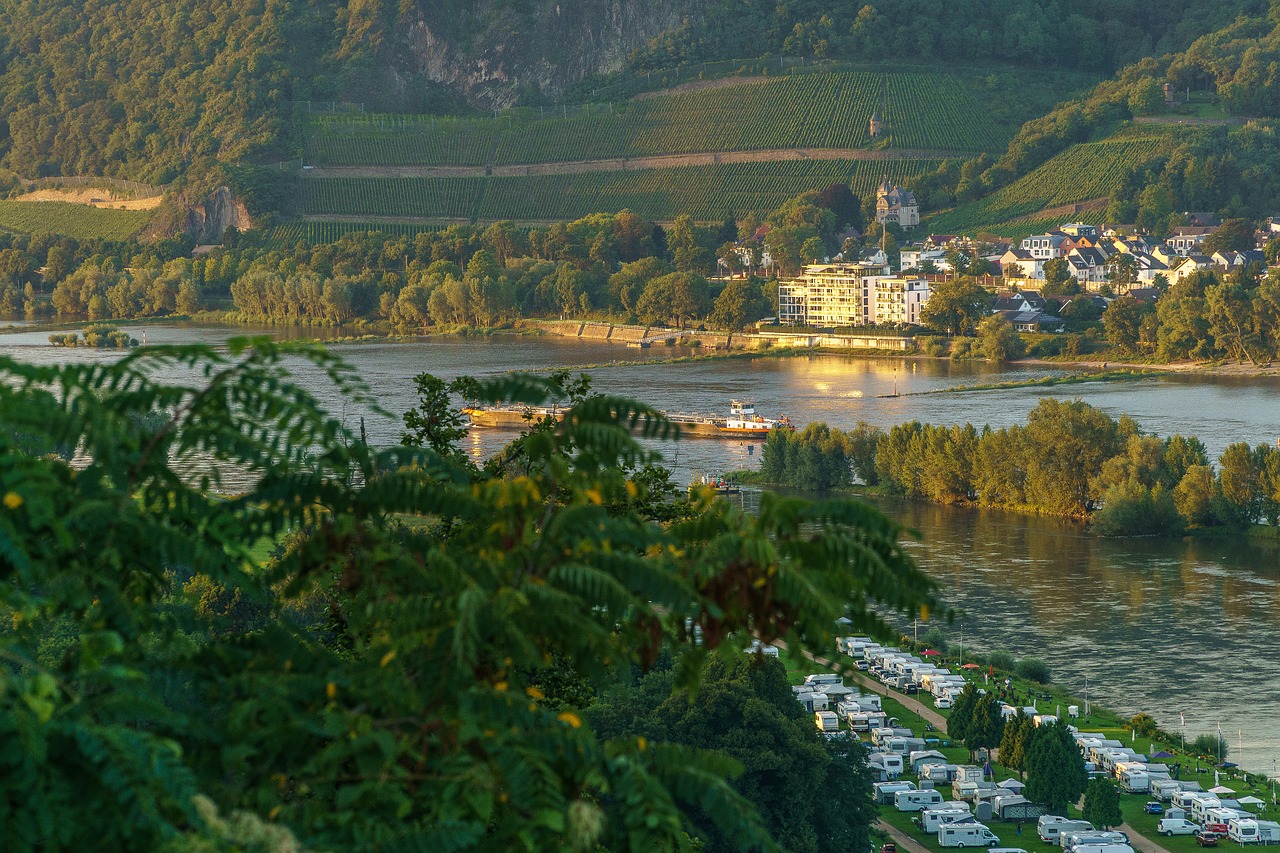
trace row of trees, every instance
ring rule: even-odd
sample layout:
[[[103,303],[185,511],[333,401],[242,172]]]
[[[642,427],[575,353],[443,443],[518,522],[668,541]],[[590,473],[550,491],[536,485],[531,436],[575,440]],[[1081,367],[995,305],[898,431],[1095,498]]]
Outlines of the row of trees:
[[[998,429],[906,423],[883,432],[862,422],[849,433],[812,423],[801,433],[773,432],[763,446],[760,477],[768,482],[809,489],[840,489],[856,479],[909,497],[947,504],[965,503],[1092,519],[1102,533],[1115,534],[1172,534],[1190,527],[1238,527],[1256,523],[1280,524],[1280,448],[1232,443],[1212,466],[1203,445],[1197,438],[1145,436],[1127,416],[1117,421],[1082,401],[1046,399],[1028,414],[1026,425]]]
[[[1263,275],[1256,264],[1228,274],[1205,271],[1185,278],[1170,287],[1154,304],[1123,296],[1110,304],[1102,317],[1107,340],[1122,353],[1132,356],[1155,356],[1162,360],[1230,358],[1260,364],[1280,358],[1280,277]]]

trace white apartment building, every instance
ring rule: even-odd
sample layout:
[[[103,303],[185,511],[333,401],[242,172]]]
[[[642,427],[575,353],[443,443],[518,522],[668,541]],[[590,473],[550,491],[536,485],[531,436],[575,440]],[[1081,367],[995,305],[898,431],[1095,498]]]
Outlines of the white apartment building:
[[[797,279],[779,285],[779,322],[787,325],[828,327],[899,323],[918,323],[921,309],[929,297],[928,281],[891,277],[887,266],[860,263],[808,265]]]

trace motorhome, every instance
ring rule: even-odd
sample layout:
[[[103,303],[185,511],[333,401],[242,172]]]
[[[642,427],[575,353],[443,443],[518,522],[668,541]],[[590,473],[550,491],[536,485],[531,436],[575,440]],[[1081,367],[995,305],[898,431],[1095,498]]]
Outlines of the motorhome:
[[[834,712],[823,710],[815,712],[815,723],[818,731],[823,732],[834,732],[839,730],[839,718]]]
[[[894,803],[894,794],[901,791],[913,791],[917,789],[915,783],[908,781],[897,781],[893,782],[883,782],[873,783],[874,800],[879,804],[886,805]]]
[[[1189,790],[1185,788],[1171,794],[1171,801],[1175,806],[1185,809],[1189,811],[1197,800],[1205,796],[1212,796],[1203,791]]]
[[[1080,845],[1072,849],[1074,853],[1135,853],[1134,848],[1128,844],[1124,843],[1104,843],[1102,844],[1092,844]]]
[[[1060,821],[1047,824],[1040,828],[1040,837],[1042,841],[1052,844],[1057,844],[1061,833],[1067,833],[1094,829],[1093,825],[1087,821],[1077,820],[1069,820],[1064,818]]]
[[[987,827],[979,823],[943,824],[938,830],[938,844],[943,847],[991,847],[999,844],[999,838]]]
[[[1174,794],[1181,790],[1181,784],[1178,780],[1166,779],[1152,779],[1150,792],[1153,797],[1164,802],[1169,802]]]
[[[1221,802],[1219,798],[1211,794],[1202,794],[1192,804],[1190,810],[1192,820],[1202,824],[1206,823],[1206,817],[1208,810],[1221,807]]]
[[[919,817],[919,824],[922,830],[928,833],[936,833],[942,825],[971,818],[971,814],[967,807],[962,804],[958,807],[953,807],[953,804],[945,803],[940,806],[922,811]]]
[[[936,790],[918,790],[914,791],[899,791],[894,794],[894,804],[898,811],[907,812],[922,811],[926,808],[935,806],[943,802],[942,794]]]

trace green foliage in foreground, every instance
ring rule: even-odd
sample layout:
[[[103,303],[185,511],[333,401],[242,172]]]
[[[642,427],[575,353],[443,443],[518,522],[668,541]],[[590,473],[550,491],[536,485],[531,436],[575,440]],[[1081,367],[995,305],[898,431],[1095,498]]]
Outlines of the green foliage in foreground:
[[[737,848],[777,849],[758,816],[727,782],[743,765],[725,755],[657,739],[598,736],[558,685],[572,681],[598,692],[671,652],[684,652],[673,684],[691,688],[709,657],[737,657],[750,635],[784,639],[795,649],[826,650],[836,617],[848,614],[857,629],[889,633],[881,612],[935,605],[933,587],[899,546],[897,527],[865,504],[766,498],[755,517],[705,495],[663,525],[649,520],[645,478],[628,475],[650,461],[631,430],[653,437],[669,431],[660,413],[630,400],[584,397],[560,424],[535,427],[482,471],[424,448],[369,449],[289,379],[286,362],[321,371],[360,405],[375,406],[349,368],[323,351],[236,340],[226,353],[200,347],[138,349],[115,363],[45,367],[0,361],[0,733],[0,847],[12,849],[220,849],[268,835],[323,849],[685,849],[703,820]],[[471,398],[539,403],[563,391],[555,381],[515,376],[472,385]],[[192,483],[174,468],[196,458],[207,472],[236,467],[254,481],[239,497],[214,496],[215,473]],[[279,558],[259,571],[250,558],[263,539],[284,541]]]
[[[115,210],[57,201],[0,201],[0,228],[32,235],[65,235],[81,240],[99,239],[117,241],[127,240],[137,234],[153,218],[154,210]]]

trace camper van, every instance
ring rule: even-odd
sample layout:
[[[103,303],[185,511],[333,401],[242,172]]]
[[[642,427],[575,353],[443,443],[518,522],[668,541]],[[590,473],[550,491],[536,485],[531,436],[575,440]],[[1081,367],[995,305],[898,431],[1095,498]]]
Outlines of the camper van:
[[[976,822],[959,824],[945,824],[938,829],[938,842],[941,847],[992,847],[1000,843],[998,837],[986,826]]]
[[[921,811],[928,807],[936,806],[944,801],[940,792],[936,790],[918,790],[914,791],[899,791],[894,794],[894,804],[898,811],[905,812]]]
[[[923,831],[935,834],[942,825],[953,822],[970,818],[971,814],[966,804],[951,802],[946,802],[923,810],[918,817],[919,826]]]
[[[1043,816],[1038,822],[1039,835],[1042,841],[1052,844],[1058,844],[1061,833],[1066,832],[1068,833],[1094,829],[1093,825],[1087,821],[1075,820],[1070,820],[1063,818],[1046,823],[1045,818],[1054,816]]]

